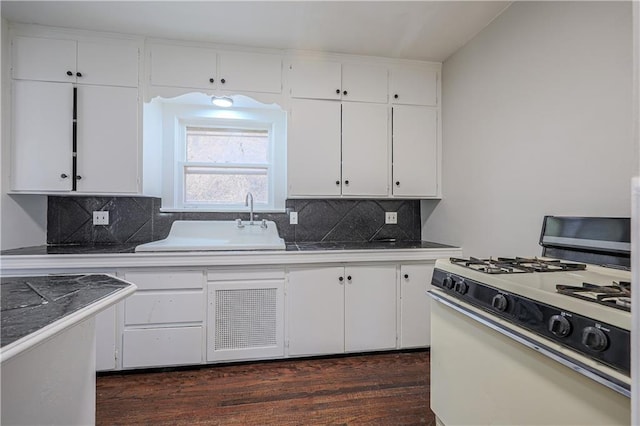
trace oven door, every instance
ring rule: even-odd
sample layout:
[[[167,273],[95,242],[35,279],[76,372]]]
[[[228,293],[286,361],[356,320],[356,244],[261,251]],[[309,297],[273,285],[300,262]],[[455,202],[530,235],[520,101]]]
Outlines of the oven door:
[[[436,415],[440,424],[449,425],[474,424],[545,425],[597,425],[630,424],[630,400],[623,389],[614,390],[548,356],[542,348],[524,344],[518,340],[518,333],[493,321],[489,315],[466,304],[449,298],[441,291],[431,289],[431,408]]]

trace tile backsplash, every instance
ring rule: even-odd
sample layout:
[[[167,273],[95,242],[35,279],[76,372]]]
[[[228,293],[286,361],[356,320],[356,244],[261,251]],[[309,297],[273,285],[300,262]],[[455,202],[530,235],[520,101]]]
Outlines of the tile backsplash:
[[[51,245],[68,244],[107,244],[142,243],[161,239],[167,236],[172,223],[176,220],[232,220],[238,218],[249,220],[249,211],[229,213],[187,212],[160,212],[161,199],[149,197],[111,197],[75,196],[69,197],[49,196],[48,203],[47,243]],[[286,207],[298,213],[298,225],[289,225],[289,216],[285,213],[259,213],[255,215],[258,220],[265,219],[275,221],[281,237],[287,242],[347,241],[352,242],[372,241],[384,239],[395,239],[400,241],[419,240],[421,235],[420,204],[419,200],[287,200]],[[109,225],[93,226],[92,221],[92,211],[109,211]],[[398,224],[384,225],[384,211],[395,211],[398,215]]]

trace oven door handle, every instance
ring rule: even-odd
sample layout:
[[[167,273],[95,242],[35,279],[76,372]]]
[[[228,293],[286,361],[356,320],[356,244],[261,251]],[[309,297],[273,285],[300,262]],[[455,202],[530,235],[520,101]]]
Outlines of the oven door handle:
[[[631,397],[630,385],[604,373],[594,369],[583,363],[557,351],[547,346],[534,341],[517,331],[506,328],[490,318],[468,309],[451,300],[440,295],[431,290],[426,292],[434,301],[440,303],[473,320],[484,325],[497,332],[532,349],[549,358],[556,361],[577,372],[627,397]]]

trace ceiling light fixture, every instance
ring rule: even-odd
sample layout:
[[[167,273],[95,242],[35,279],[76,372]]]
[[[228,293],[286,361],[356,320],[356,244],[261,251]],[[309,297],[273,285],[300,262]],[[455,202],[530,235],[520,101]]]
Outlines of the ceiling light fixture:
[[[211,99],[212,104],[216,105],[217,106],[227,108],[227,107],[231,107],[233,104],[233,99],[229,97],[219,97],[213,96]]]

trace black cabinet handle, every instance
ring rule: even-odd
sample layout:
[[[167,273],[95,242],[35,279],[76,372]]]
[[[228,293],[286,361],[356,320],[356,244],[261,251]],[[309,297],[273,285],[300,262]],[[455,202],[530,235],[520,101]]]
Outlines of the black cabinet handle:
[[[348,185],[349,185],[349,180],[345,180],[345,184]]]
[[[401,182],[397,181],[395,182],[396,186],[399,186],[401,184],[399,183]]]
[[[82,77],[82,73],[81,72],[77,72],[76,75],[78,77]]]
[[[69,178],[68,177],[68,175],[64,173],[63,173],[59,176],[63,179]]]
[[[409,278],[409,275],[408,274],[404,274],[404,278],[407,279]]]
[[[76,177],[77,180],[81,180],[82,178],[82,176],[78,175]]]
[[[225,85],[226,81],[224,78],[220,80],[223,85],[224,83]]]
[[[336,94],[340,94],[340,89],[336,89]]]
[[[212,78],[210,78],[209,81],[210,83],[214,83],[214,79]]]
[[[397,95],[396,93],[394,96],[394,99],[398,99],[399,97],[398,93]]]
[[[343,91],[343,95],[345,95],[345,96],[349,93],[346,91],[347,90]]]
[[[69,76],[72,76],[73,75],[72,71],[68,71],[65,73]]]

